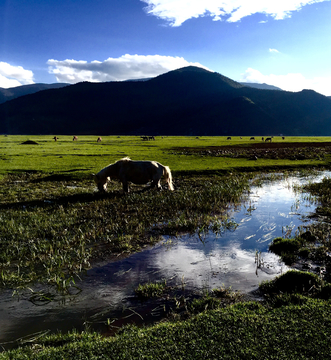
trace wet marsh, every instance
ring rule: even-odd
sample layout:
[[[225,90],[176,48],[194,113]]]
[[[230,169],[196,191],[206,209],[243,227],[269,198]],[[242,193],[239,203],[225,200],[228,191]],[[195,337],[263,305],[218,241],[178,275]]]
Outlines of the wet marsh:
[[[9,175],[3,179],[0,193],[1,201],[0,231],[2,240],[0,253],[1,281],[3,287],[13,286],[18,287],[37,281],[58,286],[58,280],[74,276],[84,269],[89,267],[91,261],[137,250],[143,245],[155,243],[163,233],[174,235],[183,232],[193,232],[199,228],[221,227],[222,213],[230,203],[239,202],[243,192],[248,189],[248,176],[233,175],[223,178],[216,176],[207,178],[202,176],[194,179],[176,179],[176,193],[152,191],[144,191],[143,187],[125,196],[120,193],[119,184],[115,184],[106,195],[98,195],[92,181],[58,181],[51,183],[40,175]]]
[[[41,234],[33,232],[36,227],[36,221],[30,229],[31,219],[26,224],[30,240],[26,239],[20,251],[20,274],[28,274],[31,268],[35,277],[28,282],[8,283],[7,287],[16,287],[15,297],[6,305],[11,293],[3,294],[0,301],[3,307],[2,328],[6,331],[4,339],[13,339],[16,328],[16,337],[28,335],[17,328],[26,329],[21,324],[33,322],[35,332],[56,328],[66,332],[68,322],[77,329],[82,330],[86,323],[90,328],[108,333],[127,323],[148,323],[158,321],[184,309],[190,309],[198,298],[205,294],[230,295],[229,288],[238,294],[248,294],[257,289],[260,283],[285,273],[288,268],[274,255],[268,252],[268,247],[273,238],[298,232],[300,227],[308,225],[308,216],[316,208],[299,191],[293,191],[293,185],[298,183],[298,174],[277,174],[262,175],[259,180],[247,174],[230,177],[207,177],[199,176],[194,179],[178,178],[176,192],[142,191],[138,188],[124,196],[115,189],[105,196],[101,196],[95,192],[91,196],[85,195],[89,201],[69,202],[70,194],[57,198],[53,192],[51,203],[32,201],[34,211],[42,207],[44,219],[61,206],[66,215],[52,218],[52,229],[56,228],[56,220],[65,225],[68,233],[72,234],[79,229],[80,243],[59,242],[66,236],[46,235],[53,252],[48,247],[28,263],[26,244],[33,244],[32,238],[49,232],[49,222]],[[145,226],[128,236],[130,216],[145,218]],[[120,210],[126,232],[111,234],[112,218],[116,218],[116,225],[121,221],[116,215],[115,207]],[[108,236],[108,241],[98,242],[98,236],[91,237],[91,227],[94,222],[100,225],[99,236]],[[165,212],[153,202],[162,200],[165,207],[167,196],[171,196],[169,203],[179,206]],[[220,306],[218,300],[206,298],[197,308]],[[12,242],[8,247],[14,255],[12,264],[19,261]],[[300,181],[307,181],[317,176],[307,172]],[[11,316],[15,316],[17,325],[5,325]],[[34,183],[36,174],[18,184]],[[84,215],[85,221],[77,221],[88,209],[90,218]],[[239,298],[231,295],[228,303],[235,303]],[[75,187],[84,188],[84,180],[81,184],[75,180]],[[12,269],[16,276],[18,268],[12,265],[8,272]],[[157,210],[164,215],[160,221],[157,216]],[[77,203],[81,212],[70,212],[72,208],[77,209]],[[16,233],[17,244],[23,233]],[[202,196],[205,183],[209,190]],[[72,192],[73,184],[66,184]],[[186,217],[180,216],[184,208]],[[68,235],[72,242],[77,238]],[[143,305],[139,299],[147,299]],[[148,297],[157,297],[149,302]],[[30,205],[26,202],[18,207]],[[107,218],[98,223],[107,214]]]
[[[323,151],[323,157],[308,156],[301,160],[264,158],[257,160],[206,155],[176,154],[173,149],[178,145],[211,146],[226,140],[210,138],[161,139],[157,142],[144,143],[132,137],[110,137],[102,147],[90,137],[82,137],[80,145],[65,138],[61,151],[54,152],[54,144],[45,139],[36,139],[42,146],[37,145],[27,152],[18,146],[22,138],[12,136],[2,148],[0,187],[0,284],[3,297],[14,295],[18,302],[16,307],[6,301],[1,304],[3,313],[13,313],[20,308],[31,318],[39,318],[41,322],[53,317],[56,328],[61,328],[61,318],[71,319],[72,324],[95,324],[100,320],[103,327],[119,326],[111,320],[119,316],[111,305],[107,312],[107,305],[115,301],[115,308],[122,305],[127,311],[122,317],[127,317],[134,322],[142,316],[141,311],[151,314],[151,309],[138,310],[130,298],[139,284],[146,293],[156,291],[163,299],[169,297],[164,289],[184,288],[186,296],[172,294],[168,305],[173,308],[184,306],[188,309],[191,303],[185,301],[198,290],[210,291],[215,289],[231,298],[229,287],[239,290],[256,289],[261,281],[271,279],[287,270],[276,255],[268,253],[268,246],[275,237],[290,238],[310,231],[319,239],[318,233],[326,233],[329,214],[328,209],[329,195],[318,199],[324,205],[316,210],[325,219],[316,225],[305,212],[315,212],[308,195],[289,195],[295,187],[292,180],[286,180],[285,185],[277,185],[276,179],[289,179],[291,174],[278,173],[256,176],[258,172],[250,173],[248,169],[286,169],[295,167],[328,166],[330,155]],[[130,194],[122,195],[120,183],[110,182],[108,194],[99,195],[89,174],[125,155],[142,159],[155,159],[168,165],[173,169],[175,192],[147,190],[140,186],[133,186]],[[327,269],[329,241],[323,243],[323,261]],[[216,307],[215,300],[206,299],[200,307],[204,309]],[[287,209],[283,211],[275,201],[280,199]],[[314,185],[307,185],[305,191],[314,191]],[[142,254],[142,266],[135,260]],[[88,308],[87,303],[95,303],[93,308]],[[240,145],[244,141],[238,138],[236,142]],[[10,322],[10,317],[3,317],[4,321]],[[160,274],[161,263],[166,265]],[[98,282],[100,287],[91,292]],[[300,256],[305,253],[301,246]],[[63,327],[63,331],[73,329]]]

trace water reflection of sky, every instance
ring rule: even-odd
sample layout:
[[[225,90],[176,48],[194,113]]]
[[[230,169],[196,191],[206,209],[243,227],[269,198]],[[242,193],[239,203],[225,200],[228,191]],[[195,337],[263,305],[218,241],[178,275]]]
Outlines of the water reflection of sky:
[[[268,246],[273,238],[284,235],[287,231],[293,234],[303,223],[302,218],[305,214],[314,211],[315,207],[292,189],[292,184],[300,180],[296,178],[289,178],[282,181],[265,183],[262,187],[253,187],[247,199],[241,207],[230,210],[230,216],[238,225],[235,230],[226,231],[217,237],[212,233],[203,234],[201,238],[196,234],[192,236],[186,235],[179,238],[166,238],[160,243],[139,253],[118,261],[100,265],[88,271],[82,282],[76,283],[83,289],[79,295],[64,303],[54,302],[41,307],[36,306],[25,300],[15,301],[9,291],[1,292],[0,297],[0,342],[11,340],[30,333],[47,329],[67,331],[74,327],[80,329],[85,321],[95,318],[96,313],[105,312],[104,317],[118,317],[120,311],[131,306],[131,301],[135,288],[141,283],[165,280],[185,285],[186,290],[200,290],[206,288],[210,289],[221,286],[231,287],[235,290],[246,292],[257,288],[261,281],[270,279],[286,270],[284,264],[280,263],[278,257],[268,252]],[[258,251],[262,263],[259,269],[254,259]]]

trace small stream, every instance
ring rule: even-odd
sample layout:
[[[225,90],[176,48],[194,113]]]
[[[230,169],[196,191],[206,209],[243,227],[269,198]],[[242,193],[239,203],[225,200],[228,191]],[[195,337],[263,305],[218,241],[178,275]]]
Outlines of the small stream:
[[[134,289],[141,283],[160,281],[166,280],[168,285],[176,285],[184,295],[200,292],[223,286],[249,294],[256,289],[262,280],[270,280],[288,270],[278,257],[268,252],[268,246],[273,238],[290,234],[294,235],[296,230],[309,221],[307,215],[315,211],[315,206],[301,194],[293,192],[292,184],[302,184],[308,181],[318,181],[325,176],[330,176],[330,173],[322,172],[317,175],[309,177],[292,176],[279,181],[267,181],[260,187],[252,187],[249,195],[242,205],[229,211],[229,217],[238,225],[218,236],[213,233],[186,235],[176,238],[166,237],[156,245],[123,259],[101,264],[86,272],[81,281],[77,280],[77,284],[81,290],[78,294],[40,306],[33,304],[24,297],[12,297],[12,292],[8,290],[0,292],[0,343],[6,350],[14,345],[16,340],[45,330],[66,332],[74,328],[80,331],[88,325],[91,329],[108,333],[126,323],[134,322],[147,323],[160,319],[170,305],[165,299],[149,301],[142,303],[135,298]],[[257,251],[263,265],[258,269],[255,260]]]

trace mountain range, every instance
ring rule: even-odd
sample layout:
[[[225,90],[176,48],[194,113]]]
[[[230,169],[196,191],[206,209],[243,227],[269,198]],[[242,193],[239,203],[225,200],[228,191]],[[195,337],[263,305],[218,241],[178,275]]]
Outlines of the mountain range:
[[[65,83],[44,84],[42,83],[36,84],[24,85],[16,87],[8,88],[9,89],[1,88],[0,89],[0,104],[18,97],[30,94],[40,91],[53,88],[59,88],[69,85]]]
[[[331,99],[311,90],[296,92],[281,91],[277,88],[259,89],[250,84],[241,84],[221,74],[191,66],[175,70],[145,81],[134,81],[95,83],[83,82],[72,85],[53,83],[54,87],[11,99],[0,104],[0,134],[57,134],[134,135],[261,135],[299,135],[303,136],[322,135],[331,135]]]

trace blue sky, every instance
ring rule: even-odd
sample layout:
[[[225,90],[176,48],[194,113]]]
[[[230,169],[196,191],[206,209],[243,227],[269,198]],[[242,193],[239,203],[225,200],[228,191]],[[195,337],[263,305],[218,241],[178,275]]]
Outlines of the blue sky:
[[[268,83],[290,91],[300,91],[306,87],[331,97],[331,0],[94,0],[0,0],[0,87],[5,88],[34,83],[43,83],[122,80],[155,76],[183,66],[196,65],[220,73],[237,81]]]

